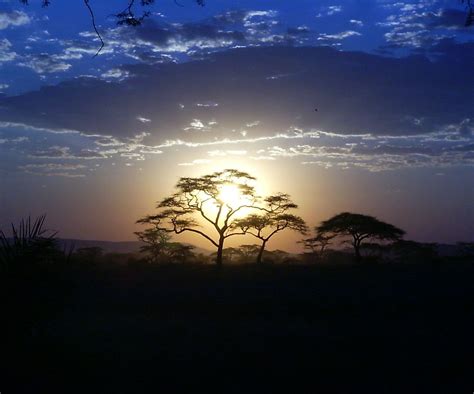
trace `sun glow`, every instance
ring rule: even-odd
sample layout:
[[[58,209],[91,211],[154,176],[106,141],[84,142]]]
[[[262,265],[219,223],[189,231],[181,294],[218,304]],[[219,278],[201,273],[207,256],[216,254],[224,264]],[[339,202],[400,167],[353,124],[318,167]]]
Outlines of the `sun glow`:
[[[224,184],[220,189],[219,195],[219,199],[226,205],[234,209],[242,205],[244,205],[248,202],[246,197],[242,195],[241,190],[240,192],[239,187],[233,184]]]

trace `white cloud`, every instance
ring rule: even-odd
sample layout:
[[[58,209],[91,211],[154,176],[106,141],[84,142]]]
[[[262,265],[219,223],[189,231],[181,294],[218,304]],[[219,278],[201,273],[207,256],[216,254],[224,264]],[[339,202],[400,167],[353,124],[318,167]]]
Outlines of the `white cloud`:
[[[352,19],[351,18],[350,23],[355,25],[359,27],[365,26],[364,25],[364,23],[360,20]]]
[[[38,53],[40,54],[29,55],[22,61],[18,65],[29,68],[39,74],[48,74],[53,73],[64,72],[70,69],[71,64],[65,62],[61,59],[60,55],[52,55],[45,53]]]
[[[20,143],[24,142],[29,141],[29,138],[27,137],[21,136],[23,137],[9,138],[0,138],[0,144],[13,143]]]
[[[189,162],[179,163],[178,166],[191,166],[207,164],[211,162],[211,160],[205,159],[196,159],[191,162]]]
[[[17,55],[14,51],[11,51],[12,44],[11,43],[8,39],[0,39],[0,63],[11,61],[15,59]]]
[[[318,40],[341,40],[354,36],[361,36],[362,34],[356,31],[350,30],[346,31],[344,31],[339,33],[333,34],[320,34],[318,38]]]
[[[137,116],[136,119],[142,123],[150,123],[151,121],[151,119],[143,117],[144,116]]]
[[[112,79],[123,80],[129,77],[130,73],[127,71],[120,68],[113,68],[101,74],[101,77],[105,79]]]
[[[196,106],[199,107],[203,107],[208,108],[217,107],[220,105],[216,102],[211,101],[208,101],[204,102],[196,103]]]
[[[212,157],[216,157],[235,156],[244,156],[248,153],[247,152],[246,150],[215,150],[211,151],[208,151],[208,155]]]
[[[30,17],[25,13],[21,11],[15,11],[9,12],[0,12],[0,30],[6,29],[11,26],[20,26],[25,25],[30,23],[31,21]]]
[[[316,15],[316,18],[321,18],[325,16],[332,16],[338,13],[342,12],[343,8],[341,5],[331,5],[333,6],[322,7],[320,12]]]

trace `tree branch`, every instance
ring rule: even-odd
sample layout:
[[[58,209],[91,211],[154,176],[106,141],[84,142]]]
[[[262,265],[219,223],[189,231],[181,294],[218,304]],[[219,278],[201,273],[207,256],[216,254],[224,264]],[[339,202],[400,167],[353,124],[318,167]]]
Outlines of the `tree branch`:
[[[211,242],[214,246],[218,247],[219,245],[214,240],[204,233],[199,230],[194,229],[190,228],[184,228],[179,230],[175,228],[174,229],[173,231],[177,234],[180,234],[186,231],[193,232],[199,234]]]
[[[94,58],[99,55],[99,54],[103,48],[104,48],[105,44],[99,31],[96,25],[94,12],[93,11],[89,3],[90,0],[84,0],[84,3],[88,10],[90,14],[92,25],[95,32],[101,43],[101,45],[97,52],[93,57]]]

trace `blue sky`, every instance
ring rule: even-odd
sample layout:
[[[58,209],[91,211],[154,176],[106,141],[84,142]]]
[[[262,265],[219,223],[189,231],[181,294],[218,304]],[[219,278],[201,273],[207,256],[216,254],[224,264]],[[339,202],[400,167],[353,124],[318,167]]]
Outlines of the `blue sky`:
[[[54,226],[64,230],[64,235],[82,238],[131,239],[134,220],[153,207],[153,203],[169,191],[179,176],[200,174],[231,165],[256,173],[269,190],[290,189],[311,226],[341,210],[358,210],[390,220],[408,231],[410,237],[421,240],[450,242],[473,239],[474,98],[472,65],[474,61],[474,28],[464,27],[466,10],[456,0],[403,2],[376,1],[209,1],[201,8],[190,0],[182,0],[183,8],[171,1],[160,1],[149,9],[152,15],[139,28],[117,26],[110,14],[121,9],[104,0],[91,1],[100,32],[107,46],[94,58],[99,42],[82,1],[52,1],[49,8],[41,8],[39,1],[31,1],[29,6],[6,0],[0,1],[0,175],[0,225],[31,212],[48,212]],[[99,209],[114,227],[91,219]],[[101,189],[115,190],[113,204]],[[288,181],[278,183],[278,172],[288,173]],[[74,208],[79,215],[64,219]],[[119,220],[113,210],[126,211]],[[369,184],[371,195],[364,195]],[[307,197],[317,195],[316,202]]]

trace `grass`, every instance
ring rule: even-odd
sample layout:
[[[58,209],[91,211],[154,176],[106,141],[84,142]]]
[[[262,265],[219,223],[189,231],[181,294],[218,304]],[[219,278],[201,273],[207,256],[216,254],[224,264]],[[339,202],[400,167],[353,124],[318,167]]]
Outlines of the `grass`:
[[[8,367],[3,370],[9,377],[5,392],[105,392],[109,393],[142,392],[204,392],[214,389],[227,393],[273,392],[289,384],[290,392],[329,393],[463,392],[472,382],[472,338],[474,295],[472,280],[474,268],[471,262],[460,263],[379,265],[263,266],[231,266],[220,269],[210,266],[70,267],[60,274],[47,272],[41,279],[31,277],[28,289],[22,286],[24,293],[35,292],[36,296],[9,301],[11,314],[22,310],[35,316],[15,332],[15,319],[9,321],[10,333]],[[34,305],[21,305],[22,300],[35,300]],[[56,304],[50,308],[47,300],[56,300]]]

